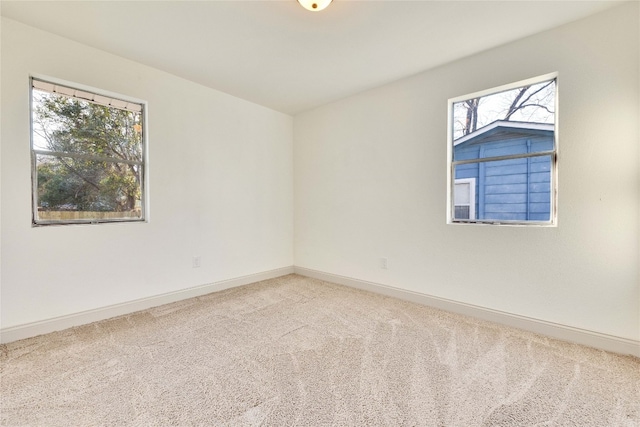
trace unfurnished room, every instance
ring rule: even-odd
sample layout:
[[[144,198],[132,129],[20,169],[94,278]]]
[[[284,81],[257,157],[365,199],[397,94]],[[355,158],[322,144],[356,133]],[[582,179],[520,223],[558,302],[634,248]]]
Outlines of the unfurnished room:
[[[379,0],[32,1],[2,0],[0,36],[0,426],[416,426],[459,427],[520,426],[640,427],[640,1],[450,0]]]

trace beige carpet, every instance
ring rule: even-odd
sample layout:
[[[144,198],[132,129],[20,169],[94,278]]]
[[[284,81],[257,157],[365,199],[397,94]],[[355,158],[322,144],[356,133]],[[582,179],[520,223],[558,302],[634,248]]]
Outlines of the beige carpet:
[[[295,275],[288,276],[168,305],[139,313],[1,346],[1,423],[7,426],[455,426],[463,427],[486,426],[640,426],[640,360],[570,344],[421,306]]]

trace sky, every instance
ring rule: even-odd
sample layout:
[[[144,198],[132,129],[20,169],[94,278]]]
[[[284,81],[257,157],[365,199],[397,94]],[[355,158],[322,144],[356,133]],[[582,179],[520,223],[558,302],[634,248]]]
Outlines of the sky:
[[[538,104],[548,108],[532,107],[528,107],[518,111],[511,116],[510,120],[514,121],[544,123],[555,123],[555,100],[555,83],[541,91],[531,98],[526,104]],[[499,92],[481,97],[478,109],[478,118],[477,129],[489,124],[497,120],[504,120],[505,114],[520,88],[516,88],[506,91]],[[463,136],[463,128],[466,117],[466,109],[464,100],[453,104],[453,113],[454,117],[453,126],[453,136],[454,140]],[[547,81],[532,85],[521,100],[527,99],[525,98],[549,82]]]

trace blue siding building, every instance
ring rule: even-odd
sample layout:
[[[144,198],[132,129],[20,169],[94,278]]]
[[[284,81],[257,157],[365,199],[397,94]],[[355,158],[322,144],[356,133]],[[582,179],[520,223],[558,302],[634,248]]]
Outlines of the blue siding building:
[[[460,164],[455,166],[454,219],[462,219],[529,221],[549,221],[551,217],[551,155],[544,156]],[[454,141],[453,160],[457,161],[550,151],[554,149],[554,124],[549,124],[497,121]]]

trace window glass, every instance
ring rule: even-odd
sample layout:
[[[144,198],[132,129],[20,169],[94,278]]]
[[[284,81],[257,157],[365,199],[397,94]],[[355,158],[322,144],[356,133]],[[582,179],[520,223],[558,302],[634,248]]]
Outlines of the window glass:
[[[534,224],[553,224],[555,220],[555,172],[557,167],[556,118],[556,77],[552,76],[477,94],[450,100],[450,123],[449,158],[450,170],[449,193],[449,222],[468,222]]]
[[[455,181],[454,196],[454,219],[475,219],[475,179],[470,178],[468,179],[459,179]]]
[[[34,224],[85,223],[144,220],[144,137],[143,104],[136,103],[37,79],[32,79],[32,163],[34,212],[33,217]]]

